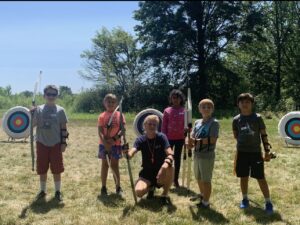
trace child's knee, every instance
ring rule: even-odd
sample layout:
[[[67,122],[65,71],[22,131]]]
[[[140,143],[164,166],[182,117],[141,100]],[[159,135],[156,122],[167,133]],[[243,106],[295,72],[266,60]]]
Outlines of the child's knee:
[[[138,187],[135,187],[135,192],[136,196],[140,198],[143,197],[146,191],[145,190]]]

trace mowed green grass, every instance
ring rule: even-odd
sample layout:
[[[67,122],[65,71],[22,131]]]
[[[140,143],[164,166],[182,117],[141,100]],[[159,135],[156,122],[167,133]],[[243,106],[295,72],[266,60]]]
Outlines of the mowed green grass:
[[[273,146],[273,150],[277,152],[278,158],[266,164],[266,174],[276,212],[270,216],[265,215],[263,208],[264,199],[255,180],[251,179],[249,185],[249,196],[251,200],[251,207],[245,211],[240,210],[238,206],[241,199],[241,195],[239,187],[239,180],[233,176],[233,162],[235,147],[235,142],[232,136],[231,127],[231,119],[220,120],[221,127],[219,140],[217,146],[217,153],[213,181],[213,190],[210,210],[197,209],[194,203],[189,201],[189,196],[199,192],[193,175],[190,194],[183,188],[176,190],[172,187],[170,195],[173,205],[168,207],[160,205],[158,199],[152,200],[141,199],[135,207],[128,177],[126,160],[120,160],[121,183],[125,192],[124,200],[120,199],[113,193],[115,189],[112,174],[109,172],[108,183],[109,196],[101,199],[99,195],[101,185],[100,178],[100,163],[97,157],[98,142],[97,133],[97,115],[71,115],[69,126],[70,135],[69,146],[64,155],[65,171],[63,175],[62,189],[64,196],[64,203],[58,203],[52,199],[54,191],[52,177],[48,178],[48,194],[45,202],[34,202],[34,198],[39,189],[38,175],[31,171],[30,143],[6,143],[7,137],[4,132],[0,130],[0,163],[1,167],[0,180],[0,224],[42,224],[47,225],[58,224],[62,225],[69,224],[93,225],[98,224],[112,225],[117,224],[129,225],[142,224],[180,225],[199,224],[300,224],[300,181],[299,177],[300,165],[300,148],[287,148],[277,133],[278,119],[265,120],[268,128],[270,140]],[[127,115],[127,136],[131,147],[135,138],[132,126],[133,115]],[[135,179],[137,178],[142,158],[138,154],[131,162]],[[156,195],[160,194],[162,190],[157,190]]]

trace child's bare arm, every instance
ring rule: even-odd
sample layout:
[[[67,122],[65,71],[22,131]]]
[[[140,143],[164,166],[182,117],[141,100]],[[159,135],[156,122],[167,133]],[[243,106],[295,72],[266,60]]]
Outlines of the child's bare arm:
[[[133,147],[133,148],[129,150],[127,154],[129,158],[132,158],[135,154],[137,151],[137,149]]]
[[[266,130],[267,129],[262,129],[260,130],[261,136],[261,137],[264,147],[265,151],[268,152],[270,151],[270,146],[267,133]]]
[[[237,131],[235,130],[233,130],[233,135],[236,140],[237,138]]]
[[[101,141],[104,143],[106,142],[105,137],[104,139],[103,128],[100,126],[98,126],[98,135]]]

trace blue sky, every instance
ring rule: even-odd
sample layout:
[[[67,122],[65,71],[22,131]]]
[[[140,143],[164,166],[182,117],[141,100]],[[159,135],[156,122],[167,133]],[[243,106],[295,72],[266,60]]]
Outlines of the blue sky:
[[[91,39],[100,28],[104,26],[110,29],[119,26],[125,30],[133,34],[134,27],[138,22],[133,19],[133,11],[138,9],[138,2],[114,2],[109,2],[0,2],[0,87],[11,85],[13,93],[20,92],[24,90],[32,90],[37,79],[39,71],[43,70],[41,86],[45,86],[47,84],[66,85],[72,88],[73,92],[78,92],[83,88],[88,88],[93,85],[91,82],[83,80],[78,74],[79,70],[83,69],[83,61],[80,57],[81,51],[91,48]]]

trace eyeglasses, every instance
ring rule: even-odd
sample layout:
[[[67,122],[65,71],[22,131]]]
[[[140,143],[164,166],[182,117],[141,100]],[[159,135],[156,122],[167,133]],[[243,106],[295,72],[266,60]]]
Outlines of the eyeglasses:
[[[55,93],[46,93],[45,95],[48,97],[56,97],[58,95]]]

